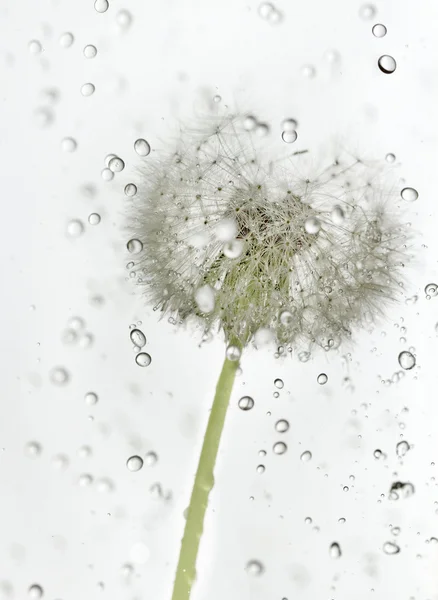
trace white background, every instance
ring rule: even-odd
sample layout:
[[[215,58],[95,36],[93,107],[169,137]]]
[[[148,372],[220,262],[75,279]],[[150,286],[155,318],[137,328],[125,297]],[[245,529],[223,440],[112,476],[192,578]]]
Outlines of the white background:
[[[305,365],[295,357],[277,360],[270,351],[247,350],[231,401],[199,558],[199,577],[192,600],[257,600],[438,599],[438,545],[428,540],[438,536],[437,449],[437,340],[438,298],[425,299],[424,285],[437,281],[437,189],[438,5],[430,1],[378,0],[371,20],[360,17],[361,4],[353,0],[276,2],[284,20],[275,26],[260,18],[257,1],[111,0],[108,12],[98,15],[91,1],[1,0],[0,16],[2,217],[0,263],[2,272],[0,467],[0,592],[4,597],[25,598],[32,583],[41,585],[46,599],[169,599],[193,476],[224,350],[221,338],[199,348],[200,334],[179,330],[144,305],[129,278],[123,221],[128,201],[122,188],[133,179],[140,160],[133,148],[134,139],[145,136],[154,151],[163,147],[178,123],[193,117],[202,103],[219,93],[222,105],[253,114],[270,125],[269,145],[274,153],[283,151],[280,122],[288,116],[300,121],[295,149],[316,149],[338,138],[349,148],[381,161],[389,151],[395,154],[397,175],[420,192],[417,202],[404,207],[414,232],[415,267],[409,271],[405,297],[419,296],[417,303],[394,307],[374,330],[356,335],[356,346],[328,355],[316,353]],[[145,370],[135,365],[128,326],[141,320],[152,362]],[[89,348],[61,341],[70,317],[81,316],[94,340]],[[418,364],[397,383],[383,384],[399,370],[397,355],[414,346]],[[288,452],[281,457],[272,453],[277,418],[289,419]],[[121,155],[127,168],[110,183],[99,176],[109,153]],[[125,467],[128,456],[156,451],[159,462],[134,474]],[[389,485],[398,479],[415,484],[414,497],[389,501]],[[65,235],[68,222],[75,217],[84,221],[85,233],[74,240]],[[381,54],[393,55],[398,69],[386,76],[376,66]],[[51,370],[60,364],[70,373],[66,386],[56,386],[50,379]],[[237,401],[244,393],[253,396],[256,405],[250,413],[238,410]],[[125,32],[116,23],[120,9],[130,10],[133,22]],[[255,578],[244,569],[252,558],[264,564],[264,573]],[[61,139],[72,135],[79,144],[75,153],[62,152]],[[402,438],[412,446],[403,461],[396,456],[395,447]],[[397,541],[401,553],[390,557],[381,550],[386,541]],[[371,34],[373,24],[384,23],[389,33],[380,40]],[[99,54],[90,61],[82,55],[85,44],[95,44]],[[64,32],[74,33],[74,45],[65,49],[58,40]],[[83,395],[93,389],[100,397],[96,406],[86,405]],[[41,41],[43,52],[34,56],[27,47],[32,38]],[[39,109],[49,109],[53,122],[41,128]],[[82,97],[80,87],[92,81],[97,89],[91,97]],[[343,557],[331,559],[328,547],[337,540]],[[28,457],[27,443],[38,441],[42,453]],[[92,211],[101,214],[101,223],[93,228],[86,219]],[[79,486],[80,475],[90,473],[94,479],[89,487]],[[285,380],[279,398],[273,398],[277,376]],[[320,387],[315,380],[321,371],[328,373],[328,384]],[[60,453],[69,458],[64,470],[53,459]],[[302,74],[304,65],[315,67],[313,79]],[[303,450],[312,450],[311,462],[300,462]],[[149,491],[155,482],[162,486],[162,497]],[[376,461],[372,452],[379,447],[387,457]],[[83,445],[91,446],[91,457],[80,456]],[[407,327],[406,343],[399,342],[401,326]],[[91,197],[82,188],[94,184],[97,193]],[[260,462],[267,466],[263,476],[255,471]],[[105,490],[104,478],[111,479],[111,490]],[[395,538],[390,527],[401,528]]]

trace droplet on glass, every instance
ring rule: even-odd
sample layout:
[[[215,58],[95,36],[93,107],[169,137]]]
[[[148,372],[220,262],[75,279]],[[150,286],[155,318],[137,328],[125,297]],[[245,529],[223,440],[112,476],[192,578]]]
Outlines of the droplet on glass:
[[[145,458],[145,462],[147,466],[153,466],[157,463],[158,459],[158,457],[157,453],[153,451],[150,451],[146,453]]]
[[[140,156],[144,157],[148,156],[151,150],[149,143],[144,139],[141,138],[136,140],[134,144],[134,148],[137,154]]]
[[[380,38],[384,37],[387,33],[387,29],[385,25],[381,24],[375,24],[372,29],[372,32],[375,37]]]
[[[399,500],[401,496],[401,498],[406,499],[414,495],[415,491],[415,488],[413,484],[408,482],[395,481],[391,486],[389,496],[390,500]]]
[[[97,49],[95,45],[89,44],[84,47],[83,52],[85,58],[90,59],[94,58],[97,54]]]
[[[286,453],[287,449],[287,447],[286,443],[279,441],[281,442],[276,442],[273,447],[273,452],[276,454],[280,455]]]
[[[260,576],[264,571],[264,567],[263,565],[260,561],[256,560],[249,560],[246,566],[246,569],[247,573],[253,576]]]
[[[322,385],[326,384],[328,380],[328,376],[324,373],[322,373],[318,375],[317,380],[318,384]]]
[[[28,595],[32,600],[36,600],[41,599],[44,593],[43,589],[40,585],[36,584],[34,584],[29,587],[28,591]]]
[[[401,196],[403,200],[410,202],[416,201],[417,200],[419,195],[417,191],[414,188],[408,187],[401,189]]]
[[[91,213],[88,218],[88,220],[89,224],[94,226],[99,224],[101,221],[101,216],[97,213]]]
[[[334,224],[338,225],[342,224],[345,218],[345,215],[343,210],[341,206],[337,205],[332,209],[331,214],[331,218]]]
[[[104,13],[108,10],[109,6],[109,4],[108,0],[95,0],[94,7],[97,13]]]
[[[143,249],[143,245],[141,241],[137,239],[132,239],[127,242],[127,246],[128,252],[132,254],[136,254],[140,253]]]
[[[68,237],[74,238],[78,237],[83,233],[84,229],[83,223],[78,219],[72,219],[67,225],[66,232]]]
[[[263,474],[265,471],[265,466],[261,464],[257,466],[256,471],[259,474]]]
[[[128,470],[132,472],[136,472],[140,470],[143,466],[143,460],[140,456],[136,455],[129,457],[126,463]]]
[[[238,406],[241,410],[246,411],[251,410],[254,406],[254,401],[252,397],[248,396],[244,396],[240,398],[238,402]]]
[[[289,423],[288,421],[284,419],[281,419],[277,421],[275,425],[275,428],[277,432],[282,433],[287,432],[289,428]]]
[[[425,286],[425,292],[426,296],[433,297],[438,295],[438,285],[434,283],[430,283]]]
[[[78,485],[81,487],[89,487],[93,482],[93,476],[87,473],[84,473],[79,476],[78,481]]]
[[[137,192],[137,187],[135,184],[131,183],[130,183],[125,186],[124,191],[125,195],[129,197],[133,197]]]
[[[52,369],[50,373],[50,379],[53,384],[62,386],[67,384],[69,380],[69,373],[64,367],[58,366]]]
[[[374,5],[370,4],[365,4],[360,7],[359,12],[359,16],[363,19],[365,20],[369,20],[373,18],[376,14],[376,9]]]
[[[286,310],[281,312],[279,316],[280,322],[283,325],[288,326],[293,324],[294,320],[293,314],[290,311]]]
[[[391,163],[395,162],[396,158],[396,156],[392,153],[388,153],[385,158],[386,162]]]
[[[74,37],[72,33],[70,32],[65,32],[60,36],[59,40],[59,44],[64,48],[68,48],[72,46],[74,42]]]
[[[101,176],[104,181],[111,181],[114,177],[114,173],[108,168],[104,168],[101,172]]]
[[[302,75],[306,78],[310,79],[314,78],[316,74],[316,70],[314,66],[312,65],[304,65],[301,70]]]
[[[71,137],[65,137],[61,142],[61,147],[64,152],[68,152],[69,153],[74,152],[77,148],[77,143],[75,139]]]
[[[90,406],[95,405],[97,404],[98,400],[98,395],[94,392],[90,392],[92,391],[85,393],[84,399],[85,403]]]
[[[378,66],[381,71],[386,74],[392,74],[396,69],[396,63],[395,59],[391,56],[387,55],[382,55],[378,60]]]
[[[379,459],[384,458],[385,455],[384,454],[380,449],[375,449],[373,453],[374,458]]]
[[[302,453],[300,457],[301,461],[305,462],[309,462],[312,458],[312,454],[310,451],[306,451]]]
[[[316,217],[310,217],[305,220],[304,227],[307,233],[314,235],[318,233],[321,227],[321,223],[320,222]]]
[[[257,121],[255,117],[250,115],[246,117],[245,118],[243,122],[243,126],[246,131],[253,131],[257,125]]]
[[[142,348],[146,343],[146,338],[143,332],[137,328],[131,330],[130,334],[130,338],[134,345],[138,347],[138,348]]]
[[[138,365],[142,367],[146,367],[150,365],[151,361],[151,357],[148,353],[142,352],[136,356],[135,360],[137,364]]]
[[[125,169],[125,164],[123,160],[119,157],[117,156],[113,156],[115,157],[112,157],[108,164],[109,169],[114,173],[123,171],[124,167]]]
[[[297,139],[297,133],[294,129],[289,131],[283,131],[281,135],[282,138],[284,142],[290,144],[290,143],[294,143]]]
[[[39,456],[42,452],[42,448],[40,444],[35,441],[31,441],[26,444],[25,449],[25,453],[28,457],[33,458],[35,458]]]
[[[397,443],[396,448],[396,453],[398,457],[404,457],[410,449],[410,444],[406,441],[404,440]]]
[[[415,365],[416,364],[416,360],[414,356],[411,352],[407,351],[403,351],[399,354],[398,359],[398,361],[400,365],[403,369],[408,370],[412,369]]]
[[[390,541],[383,543],[383,552],[388,555],[394,555],[399,553],[400,551],[400,547],[396,544],[393,542],[388,542]]]
[[[336,559],[340,558],[342,554],[340,546],[337,542],[333,542],[330,546],[329,553],[331,558]]]
[[[269,126],[265,123],[258,123],[255,129],[255,134],[260,137],[266,137],[269,133]]]
[[[55,469],[59,470],[63,470],[67,468],[69,464],[69,459],[67,455],[60,453],[61,454],[56,454],[52,459],[52,465]]]
[[[209,314],[214,311],[215,305],[215,294],[214,290],[210,285],[206,284],[207,285],[202,286],[195,291],[194,298],[196,303],[201,313]]]
[[[85,97],[91,96],[95,91],[95,87],[93,83],[88,82],[88,83],[83,84],[81,87],[81,94]]]
[[[40,41],[33,39],[35,40],[31,40],[28,44],[28,49],[30,54],[36,55],[41,53],[42,51],[42,46]]]
[[[278,389],[282,389],[284,387],[284,383],[282,379],[278,378],[274,380],[274,384]]]
[[[121,29],[126,30],[129,28],[132,22],[132,17],[131,13],[127,10],[126,9],[122,9],[120,10],[119,10],[116,16],[116,20],[117,24]]]
[[[264,20],[268,22],[273,25],[281,23],[282,19],[282,14],[272,3],[268,2],[262,2],[259,6],[258,12],[260,17]]]
[[[298,124],[297,120],[292,118],[289,118],[282,121],[281,127],[284,132],[291,132],[296,130],[298,126]]]

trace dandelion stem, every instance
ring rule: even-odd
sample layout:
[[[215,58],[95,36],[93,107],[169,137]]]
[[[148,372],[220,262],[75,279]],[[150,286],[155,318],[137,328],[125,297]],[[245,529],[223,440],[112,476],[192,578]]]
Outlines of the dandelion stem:
[[[187,515],[186,522],[173,589],[172,600],[189,600],[192,586],[196,577],[196,562],[200,540],[203,530],[204,518],[210,492],[214,484],[214,478],[213,473],[228,405],[239,361],[231,361],[226,358],[217,384],[216,391],[206,430]]]

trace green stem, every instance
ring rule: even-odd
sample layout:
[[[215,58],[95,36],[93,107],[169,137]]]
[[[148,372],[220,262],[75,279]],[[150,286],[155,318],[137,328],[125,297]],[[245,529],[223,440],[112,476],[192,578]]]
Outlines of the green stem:
[[[200,540],[203,530],[204,518],[208,502],[209,494],[214,484],[214,478],[213,473],[228,405],[239,361],[231,361],[226,358],[217,384],[216,391],[204,439],[189,506],[187,512],[186,524],[182,541],[172,596],[172,600],[189,600],[192,586],[196,577],[196,562]]]

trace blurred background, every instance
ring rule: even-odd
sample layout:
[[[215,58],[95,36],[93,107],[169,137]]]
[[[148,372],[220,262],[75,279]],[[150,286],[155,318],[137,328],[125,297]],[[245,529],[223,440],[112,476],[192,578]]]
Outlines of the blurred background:
[[[415,235],[410,246],[415,255],[398,305],[391,308],[384,322],[357,334],[353,346],[299,360],[295,352],[277,358],[272,350],[246,350],[230,404],[200,551],[193,600],[330,600],[365,599],[434,600],[438,598],[437,384],[438,298],[424,289],[438,280],[437,191],[438,4],[427,1],[377,0],[371,4],[348,0],[265,3],[258,0],[164,0],[160,2],[133,0],[0,0],[0,21],[2,214],[0,263],[2,272],[0,464],[0,598],[169,600],[187,506],[208,414],[224,354],[222,337],[201,344],[202,333],[179,328],[147,307],[137,291],[123,224],[139,166],[163,148],[183,124],[208,105],[249,114],[265,125],[259,143],[276,156],[288,151],[316,150],[339,139],[348,150],[386,164],[400,189],[414,187],[419,198],[398,201]],[[145,334],[149,365],[137,365],[130,334],[134,325]],[[284,143],[283,120],[296,119],[297,141]],[[125,169],[114,173],[108,166],[110,154],[123,158]],[[401,351],[411,352],[414,368],[403,369],[398,360]],[[255,400],[252,411],[239,410],[238,399],[248,394]],[[272,448],[279,439],[287,443],[288,451],[278,456]],[[289,431],[281,433],[277,421],[288,420]],[[317,383],[320,373],[327,373],[327,383]]]

